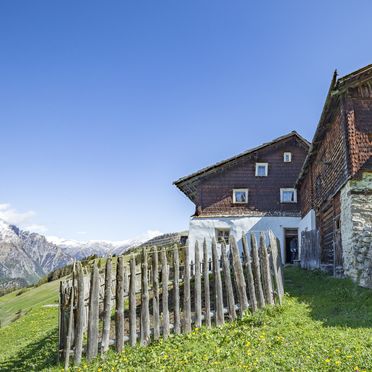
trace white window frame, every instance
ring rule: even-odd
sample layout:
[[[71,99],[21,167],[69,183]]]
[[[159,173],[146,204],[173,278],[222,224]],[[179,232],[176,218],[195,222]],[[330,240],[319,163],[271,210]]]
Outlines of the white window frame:
[[[283,162],[292,162],[292,153],[290,152],[284,152],[283,157]],[[286,161],[286,157],[287,155],[289,159],[287,160]]]
[[[250,190],[246,189],[233,189],[233,203],[236,204],[247,204],[248,202],[248,191]],[[246,201],[244,202],[237,201],[236,198],[235,193],[237,192],[245,192],[246,194]]]
[[[280,191],[280,202],[283,203],[297,203],[297,190],[294,188],[281,188]],[[284,197],[284,192],[294,192],[294,201],[284,201],[283,195]]]
[[[268,175],[268,163],[256,163],[255,174],[256,177],[267,177]],[[258,174],[258,170],[260,166],[261,167],[264,166],[265,168],[265,175],[261,176]]]

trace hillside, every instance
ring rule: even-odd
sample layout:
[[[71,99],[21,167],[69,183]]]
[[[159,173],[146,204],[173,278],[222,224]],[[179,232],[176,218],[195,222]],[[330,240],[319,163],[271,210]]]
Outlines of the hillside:
[[[335,279],[316,272],[307,272],[294,268],[287,268],[285,274],[287,295],[282,307],[259,312],[254,315],[248,315],[242,320],[228,324],[218,329],[207,330],[203,327],[186,336],[171,337],[168,341],[155,343],[148,347],[126,348],[122,354],[109,353],[104,361],[98,360],[90,365],[83,363],[82,369],[94,371],[145,370],[241,370],[264,371],[288,371],[292,370],[317,371],[366,371],[372,369],[372,357],[370,352],[372,345],[372,292],[358,287],[349,281]],[[51,370],[58,370],[62,368],[55,364],[55,348],[57,337],[57,309],[36,304],[26,316],[4,328],[0,329],[0,370],[8,371]],[[43,286],[39,290],[39,295],[49,287]],[[14,307],[19,300],[14,299]]]

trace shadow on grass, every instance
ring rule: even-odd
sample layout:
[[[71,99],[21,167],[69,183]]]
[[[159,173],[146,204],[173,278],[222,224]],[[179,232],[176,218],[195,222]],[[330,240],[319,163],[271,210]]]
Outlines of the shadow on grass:
[[[43,338],[26,346],[22,351],[5,361],[0,363],[0,371],[40,371],[49,367],[56,366],[56,356],[58,333],[56,328]]]
[[[308,271],[293,267],[287,267],[285,270],[285,289],[288,294],[309,305],[312,317],[316,320],[322,321],[325,326],[336,326],[356,328],[371,328],[372,324],[372,290],[359,287],[350,280],[346,279],[337,279],[319,271]]]

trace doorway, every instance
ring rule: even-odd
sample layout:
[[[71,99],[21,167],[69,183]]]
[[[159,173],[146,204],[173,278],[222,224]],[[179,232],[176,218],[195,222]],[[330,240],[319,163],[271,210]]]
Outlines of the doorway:
[[[294,262],[295,261],[299,259],[298,254],[298,229],[284,229],[285,257],[285,263],[288,264],[293,264]]]

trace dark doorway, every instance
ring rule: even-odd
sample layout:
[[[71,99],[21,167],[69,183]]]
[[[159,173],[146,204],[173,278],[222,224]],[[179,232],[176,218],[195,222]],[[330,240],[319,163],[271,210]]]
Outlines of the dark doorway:
[[[298,229],[285,229],[285,263],[288,264],[292,264],[295,262],[294,261],[298,260]]]

